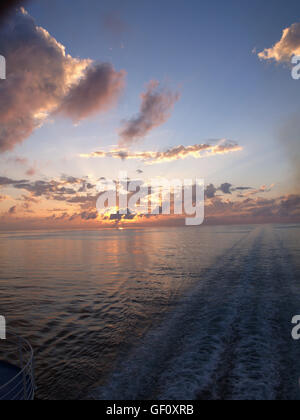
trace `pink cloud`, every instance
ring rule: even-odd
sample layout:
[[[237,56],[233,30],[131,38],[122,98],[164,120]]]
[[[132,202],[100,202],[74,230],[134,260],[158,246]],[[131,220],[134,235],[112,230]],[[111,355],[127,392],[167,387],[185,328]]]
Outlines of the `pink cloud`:
[[[21,143],[46,121],[48,117],[59,109],[60,113],[73,119],[83,119],[96,112],[106,111],[114,104],[124,85],[125,72],[116,72],[110,64],[95,64],[92,60],[74,58],[66,52],[65,47],[61,44],[43,28],[38,26],[30,15],[23,9],[19,9],[0,27],[0,52],[6,57],[7,67],[7,79],[0,82],[0,153],[14,149],[16,145]],[[86,89],[85,95],[82,93]]]
[[[164,124],[170,117],[175,104],[179,100],[180,96],[179,93],[174,93],[164,88],[161,88],[158,81],[151,81],[148,85],[146,91],[141,96],[141,104],[140,111],[138,115],[124,122],[119,132],[120,140],[120,144],[125,145],[129,145],[143,138],[147,135],[154,129]]]

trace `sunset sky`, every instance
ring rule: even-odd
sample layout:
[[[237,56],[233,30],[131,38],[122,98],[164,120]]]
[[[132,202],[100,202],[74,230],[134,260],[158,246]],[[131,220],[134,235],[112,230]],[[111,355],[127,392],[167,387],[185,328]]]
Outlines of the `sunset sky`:
[[[0,229],[63,228],[90,228],[115,225],[115,220],[102,220],[96,211],[97,184],[101,178],[116,179],[120,171],[126,171],[130,179],[175,178],[204,178],[206,187],[206,222],[214,223],[300,222],[299,164],[300,136],[300,81],[291,78],[291,57],[300,54],[300,4],[298,0],[236,1],[166,0],[162,1],[130,0],[41,0],[28,2],[0,24],[0,52],[7,60],[7,80],[0,80]],[[138,218],[122,221],[122,225],[181,224],[179,218]]]

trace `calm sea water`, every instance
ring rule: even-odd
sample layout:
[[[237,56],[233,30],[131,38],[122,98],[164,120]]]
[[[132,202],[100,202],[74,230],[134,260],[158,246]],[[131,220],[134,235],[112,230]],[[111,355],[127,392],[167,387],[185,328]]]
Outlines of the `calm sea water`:
[[[291,339],[291,318],[300,313],[300,225],[277,226],[254,226],[179,228],[139,230],[79,232],[33,232],[0,234],[0,314],[6,316],[10,328],[17,330],[31,341],[36,355],[37,396],[42,399],[81,398],[120,399],[300,399],[299,379],[300,375],[300,343]]]

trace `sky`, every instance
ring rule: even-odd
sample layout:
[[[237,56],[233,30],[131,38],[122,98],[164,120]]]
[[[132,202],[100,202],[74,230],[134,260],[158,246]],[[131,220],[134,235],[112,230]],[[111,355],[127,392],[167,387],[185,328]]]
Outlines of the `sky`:
[[[291,57],[300,54],[300,3],[293,0],[239,1],[159,0],[106,0],[41,0],[29,1],[0,23],[0,54],[6,58],[7,78],[0,81],[0,229],[98,227],[116,225],[116,220],[102,220],[96,209],[97,187],[100,178],[116,179],[120,171],[126,171],[130,179],[140,178],[145,182],[154,177],[204,179],[206,188],[206,223],[300,222],[299,168],[300,104],[300,81],[291,77]],[[143,218],[138,216],[132,220],[117,220],[118,224],[140,226],[165,223],[182,223],[176,218]]]

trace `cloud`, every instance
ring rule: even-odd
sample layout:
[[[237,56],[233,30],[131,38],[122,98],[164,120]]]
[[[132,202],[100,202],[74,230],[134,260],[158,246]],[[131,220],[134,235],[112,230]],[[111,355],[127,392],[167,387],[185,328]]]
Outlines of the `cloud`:
[[[284,29],[281,40],[278,42],[271,48],[266,49],[258,54],[259,58],[263,60],[273,60],[280,63],[289,62],[290,64],[292,56],[296,56],[300,55],[300,23],[295,23],[288,28]]]
[[[26,171],[26,175],[30,176],[34,176],[37,172],[36,168],[32,167],[30,168]]]
[[[232,184],[228,183],[225,183],[221,185],[219,189],[221,191],[225,194],[232,194],[231,190]]]
[[[243,200],[237,200],[235,201],[222,198],[221,196],[217,196],[213,199],[206,203],[206,221],[210,223],[249,223],[283,222],[300,222],[300,195],[287,195],[279,197],[268,199],[260,197],[250,197]]]
[[[39,203],[39,200],[35,198],[31,195],[22,195],[22,197],[17,200],[19,200],[24,202],[25,203],[31,204],[35,204]]]
[[[0,195],[0,201],[9,200],[18,202],[2,212],[0,219],[1,227],[6,229],[19,221],[19,228],[23,229],[32,226],[57,227],[59,222],[63,222],[62,226],[79,226],[83,223],[96,227],[99,223],[103,226],[118,223],[136,223],[142,225],[148,222],[174,225],[184,223],[184,219],[180,216],[166,216],[162,221],[159,217],[146,215],[142,217],[137,214],[130,213],[125,217],[112,208],[116,215],[112,215],[108,212],[103,217],[99,216],[96,207],[96,201],[99,196],[99,192],[95,185],[89,183],[87,177],[79,178],[65,175],[58,179],[39,180],[34,182],[15,180],[5,177],[0,177],[0,184],[3,189],[7,187],[22,191],[22,195],[13,199],[4,195]],[[297,194],[268,198],[266,193],[271,191],[272,187],[263,186],[259,188],[244,187],[240,186],[236,187],[225,181],[219,187],[212,184],[208,185],[205,190],[205,204],[206,222],[214,224],[226,223],[235,224],[233,223],[300,222],[300,195]],[[53,200],[63,204],[63,208],[53,208]],[[85,184],[90,184],[90,188],[82,188]],[[241,190],[246,195],[241,195]],[[162,205],[158,204],[160,210]],[[50,217],[49,212],[53,213]],[[23,191],[27,192],[26,196]]]
[[[208,198],[214,198],[217,191],[217,188],[212,184],[211,184],[207,186],[205,190],[205,197]]]
[[[149,83],[145,92],[141,96],[141,105],[139,114],[131,119],[124,122],[119,131],[120,139],[120,144],[129,146],[133,143],[143,138],[147,135],[154,129],[162,125],[170,118],[174,105],[178,101],[180,96],[179,93],[174,93],[166,89],[161,87],[158,81],[153,80]]]
[[[295,194],[293,195],[288,195],[284,197],[281,198],[279,211],[281,216],[286,216],[297,213],[299,211],[300,207],[300,196]]]
[[[5,177],[0,177],[0,187],[2,186],[6,186],[17,185],[22,184],[27,182],[26,180],[22,180],[18,181]]]
[[[81,179],[72,177],[62,176],[61,179],[42,180],[38,180],[33,182],[26,180],[15,181],[4,177],[0,177],[0,185],[7,186],[12,185],[14,188],[28,191],[29,192],[36,197],[45,196],[49,198],[54,195],[59,196],[72,196],[77,193],[86,191],[91,189],[95,187],[95,186],[87,182],[86,178]]]
[[[123,20],[119,12],[115,11],[111,11],[104,16],[103,20],[104,28],[114,37],[119,38],[123,35],[128,32],[130,28],[129,27],[127,23]]]
[[[5,0],[0,2],[0,23],[2,19],[2,18],[6,16],[6,14],[10,13],[11,9],[12,10],[21,4],[25,2],[25,0]]]
[[[237,143],[224,139],[214,145],[210,144],[200,144],[189,146],[184,146],[182,145],[171,148],[163,152],[153,152],[149,151],[139,152],[130,152],[124,149],[113,149],[110,151],[98,151],[87,154],[81,154],[80,157],[85,158],[112,158],[126,160],[140,160],[149,165],[182,160],[191,157],[198,159],[218,155],[222,155],[244,150]]]
[[[236,187],[235,186],[234,191],[245,191],[253,189],[252,187]]]
[[[241,187],[233,189],[233,191],[239,191],[239,196],[240,198],[245,197],[249,197],[257,195],[261,193],[266,193],[271,192],[275,185],[276,184],[273,184],[268,187],[269,186],[264,185],[257,189],[253,188],[251,188]]]
[[[269,186],[264,185],[257,189],[250,187],[235,187],[231,184],[226,182],[222,184],[218,187],[212,184],[211,184],[206,187],[205,194],[206,198],[211,199],[216,197],[217,199],[223,195],[217,195],[218,190],[225,195],[231,195],[235,192],[239,193],[237,194],[238,198],[245,198],[257,195],[263,193],[267,193],[272,191],[274,184],[268,187]]]
[[[6,177],[0,177],[0,186],[6,186],[11,185],[15,182],[11,179]]]
[[[0,84],[0,153],[11,150],[32,134],[34,130],[41,126],[49,116],[57,111],[74,119],[82,119],[97,111],[105,111],[115,102],[119,86],[121,90],[124,72],[116,73],[109,64],[95,64],[92,60],[74,58],[66,52],[65,47],[49,34],[44,28],[37,26],[33,18],[23,9],[18,9],[15,14],[7,18],[6,22],[0,27],[0,52],[6,57],[7,65],[7,79]],[[86,86],[88,90],[86,98],[82,98],[82,91]],[[70,99],[74,99],[74,104],[70,104]]]
[[[61,177],[61,181],[68,184],[79,184],[83,182],[84,180],[83,179],[71,176],[70,176],[63,174]]]
[[[136,216],[136,214],[132,214],[128,208],[127,210],[127,214],[120,214],[119,210],[116,214],[110,214],[109,219],[112,221],[132,220],[134,220]]]
[[[25,180],[16,181],[5,177],[0,177],[0,185],[3,188],[8,187],[28,192],[30,195],[22,195],[22,197],[18,199],[24,202],[29,208],[28,204],[37,204],[41,202],[41,200],[49,200],[63,202],[67,204],[80,206],[80,208],[84,210],[93,208],[94,210],[96,207],[96,203],[98,194],[96,190],[96,186],[88,182],[86,178],[81,178],[83,179],[63,175],[61,179],[39,180],[32,182]]]
[[[98,215],[98,212],[97,211],[91,212],[89,212],[85,211],[87,212],[82,212],[80,215],[80,217],[84,220],[93,220],[97,219]]]
[[[57,111],[58,114],[61,114],[72,119],[77,122],[89,116],[101,111],[107,111],[116,103],[125,85],[125,71],[116,72],[111,64],[106,63],[104,64],[96,64],[89,67],[77,85],[71,88],[67,96],[63,99],[61,104]]]
[[[16,213],[16,206],[14,206],[10,208],[8,212],[10,214],[8,215],[12,215]]]

